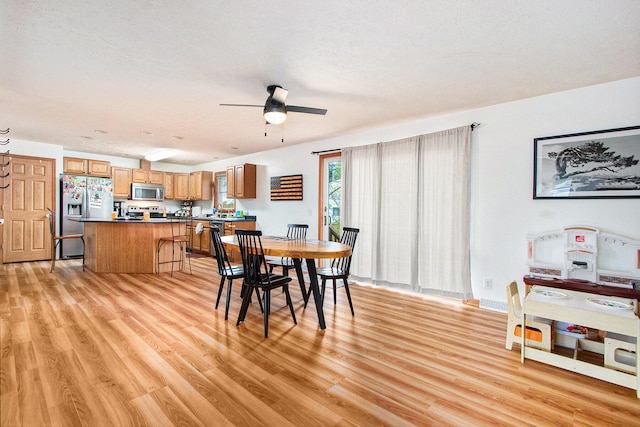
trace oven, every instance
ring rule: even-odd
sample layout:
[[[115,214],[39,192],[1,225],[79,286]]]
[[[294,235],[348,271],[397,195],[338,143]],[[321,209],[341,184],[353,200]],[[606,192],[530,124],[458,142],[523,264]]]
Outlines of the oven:
[[[159,218],[163,217],[163,213],[159,206],[129,206],[127,209],[127,215],[131,218],[138,218],[142,219],[144,213],[149,213],[149,218]]]

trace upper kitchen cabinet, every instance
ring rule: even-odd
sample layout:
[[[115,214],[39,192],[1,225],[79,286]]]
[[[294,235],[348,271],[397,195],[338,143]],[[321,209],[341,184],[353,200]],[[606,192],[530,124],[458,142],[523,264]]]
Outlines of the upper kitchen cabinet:
[[[174,193],[174,174],[170,172],[164,172],[163,174],[164,198],[170,200],[175,198]]]
[[[103,177],[110,177],[110,162],[106,161],[92,160],[88,160],[88,175],[92,176]]]
[[[63,157],[63,172],[67,174],[86,175],[88,168],[88,161],[85,159],[72,158],[68,157]]]
[[[212,200],[213,194],[212,190],[213,182],[213,172],[209,171],[200,171],[198,172],[193,172],[189,174],[189,180],[188,189],[189,195],[188,200]]]
[[[189,200],[189,173],[173,173],[173,184],[174,200]]]
[[[63,159],[63,172],[67,174],[82,175],[87,175],[101,177],[110,177],[110,162],[107,161],[91,160],[77,158],[65,157]]]
[[[247,199],[256,198],[256,164],[244,164],[242,165],[231,166],[227,167],[227,198]]]
[[[164,184],[164,173],[160,171],[149,170],[145,169],[134,169],[132,172],[132,182],[139,183]]]
[[[111,167],[111,177],[113,180],[113,193],[114,199],[130,199],[131,195],[132,170],[129,168],[115,167]]]

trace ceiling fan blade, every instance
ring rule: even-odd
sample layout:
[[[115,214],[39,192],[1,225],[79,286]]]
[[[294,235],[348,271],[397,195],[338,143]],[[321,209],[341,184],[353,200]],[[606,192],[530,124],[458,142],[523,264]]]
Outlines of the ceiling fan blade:
[[[288,94],[288,91],[279,86],[275,86],[272,97],[272,100],[278,102],[285,105],[285,101]]]
[[[264,105],[243,104],[222,104],[221,102],[220,106],[230,106],[249,107],[257,107],[264,108]]]
[[[326,109],[322,109],[307,107],[288,105],[287,104],[286,108],[288,112],[294,112],[312,114],[324,115],[328,112],[327,111]]]

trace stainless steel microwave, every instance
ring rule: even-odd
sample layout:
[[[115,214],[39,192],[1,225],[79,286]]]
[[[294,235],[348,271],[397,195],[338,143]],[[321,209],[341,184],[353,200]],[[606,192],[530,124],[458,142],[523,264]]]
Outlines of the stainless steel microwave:
[[[139,200],[164,201],[164,189],[162,185],[158,184],[152,184],[132,183],[131,192],[131,200]]]

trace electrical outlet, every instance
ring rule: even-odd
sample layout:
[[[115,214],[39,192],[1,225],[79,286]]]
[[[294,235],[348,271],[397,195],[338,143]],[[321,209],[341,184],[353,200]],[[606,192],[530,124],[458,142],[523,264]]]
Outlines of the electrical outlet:
[[[483,284],[484,289],[492,289],[492,279],[490,278],[485,278]]]

